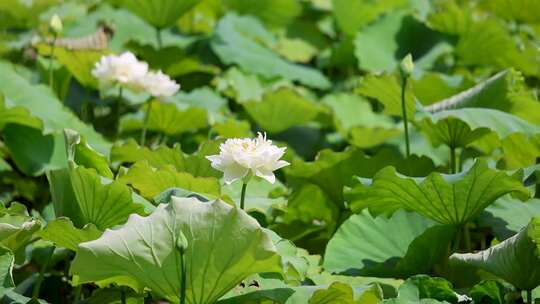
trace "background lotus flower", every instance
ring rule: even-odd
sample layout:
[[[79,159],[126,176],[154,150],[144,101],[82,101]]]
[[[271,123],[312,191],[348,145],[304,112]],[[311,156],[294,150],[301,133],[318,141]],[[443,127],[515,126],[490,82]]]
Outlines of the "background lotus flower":
[[[267,140],[265,135],[258,133],[258,137],[254,139],[246,138],[241,139],[237,138],[233,139],[229,139],[224,143],[220,145],[220,154],[205,157],[212,162],[212,167],[223,172],[225,183],[229,184],[237,180],[244,178],[248,178],[252,175],[258,176],[266,180],[271,183],[275,183],[275,176],[273,172],[278,169],[289,165],[289,163],[280,159],[285,152],[286,148],[280,148],[272,144],[272,140]]]
[[[178,84],[167,75],[158,70],[157,72],[149,72],[139,80],[143,83],[139,85],[144,88],[148,93],[155,97],[168,97],[172,96],[177,93],[181,86]]]
[[[140,90],[141,79],[145,77],[148,71],[148,64],[144,62],[138,61],[134,54],[130,52],[125,52],[120,55],[113,55],[103,56],[96,64],[92,71],[92,75],[97,78],[102,85],[113,85],[117,83],[123,86],[129,87],[135,90]]]

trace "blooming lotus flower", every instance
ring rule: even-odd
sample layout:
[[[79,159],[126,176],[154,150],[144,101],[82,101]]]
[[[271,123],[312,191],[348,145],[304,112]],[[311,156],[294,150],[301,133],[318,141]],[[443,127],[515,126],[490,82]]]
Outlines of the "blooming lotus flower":
[[[130,52],[126,52],[120,55],[112,55],[104,56],[96,63],[94,68],[92,71],[92,75],[97,78],[102,85],[113,85],[117,83],[135,90],[140,90],[141,79],[148,73],[148,63],[138,61],[134,54]]]
[[[227,185],[239,179],[248,179],[253,175],[260,177],[273,184],[275,181],[275,176],[273,172],[278,169],[289,165],[289,163],[280,159],[285,152],[286,148],[280,148],[272,144],[272,140],[267,140],[265,135],[258,133],[258,137],[254,139],[247,138],[239,139],[241,138],[229,139],[220,145],[220,154],[205,157],[211,161],[211,166],[216,169],[224,173],[224,180]]]
[[[148,72],[144,77],[140,79],[141,83],[140,85],[150,94],[155,97],[169,97],[175,94],[180,89],[180,85],[179,85],[167,75],[159,71],[157,72]]]

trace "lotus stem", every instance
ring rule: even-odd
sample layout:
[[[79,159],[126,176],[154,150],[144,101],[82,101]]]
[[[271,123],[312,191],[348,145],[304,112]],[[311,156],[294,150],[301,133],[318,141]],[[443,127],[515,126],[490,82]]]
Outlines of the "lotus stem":
[[[463,236],[465,244],[465,249],[467,252],[471,252],[472,250],[472,244],[471,239],[470,230],[467,224],[466,223],[463,227]]]
[[[126,292],[124,287],[122,287],[120,288],[121,298],[121,304],[126,304]]]
[[[113,112],[114,118],[115,128],[114,133],[115,131],[114,137],[115,139],[118,138],[120,126],[120,108],[122,100],[123,92],[123,88],[121,87],[119,87],[118,97],[117,98],[116,103],[114,106],[114,114]]]
[[[152,99],[150,98],[147,102],[147,104],[145,114],[142,131],[140,144],[144,147],[146,139],[147,130],[148,126],[148,123],[151,113]]]
[[[78,303],[79,303],[81,299],[82,289],[82,285],[79,285],[75,287],[73,295],[73,303],[77,304]]]
[[[449,167],[451,175],[456,173],[456,167],[457,169],[456,162],[456,148],[452,146],[450,148],[450,152]]]
[[[32,294],[32,299],[37,300],[39,297],[41,285],[43,281],[44,277],[44,275],[48,267],[55,250],[55,246],[52,246],[47,254],[46,259],[41,269],[38,277],[34,286]]]
[[[527,304],[533,304],[532,290],[527,290],[526,293],[527,300]]]
[[[158,49],[159,51],[162,47],[162,30],[159,28],[157,28],[156,31],[156,38]]]
[[[56,42],[58,36],[59,35],[55,33],[51,44],[51,50],[50,54],[48,71],[49,73],[49,85],[52,91],[53,90],[54,92],[54,88],[53,86],[54,84],[53,67],[54,54]]]
[[[180,304],[185,304],[186,292],[186,273],[184,257],[184,248],[180,248],[181,269],[181,281],[180,300]]]
[[[241,196],[240,207],[243,211],[244,210],[245,196],[246,195],[247,183],[243,183],[241,192]]]
[[[405,134],[406,152],[406,157],[409,158],[410,154],[410,143],[409,139],[408,122],[406,107],[405,93],[406,91],[408,76],[402,74],[401,77],[402,81],[401,92],[401,104],[403,120]]]

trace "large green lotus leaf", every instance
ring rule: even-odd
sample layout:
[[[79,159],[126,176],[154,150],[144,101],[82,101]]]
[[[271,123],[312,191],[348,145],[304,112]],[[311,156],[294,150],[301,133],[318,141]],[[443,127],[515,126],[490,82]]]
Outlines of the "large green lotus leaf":
[[[429,15],[427,19],[430,28],[443,33],[454,35],[463,34],[469,29],[473,21],[473,19],[469,9],[467,6],[461,6],[456,3],[456,1],[438,1],[433,3],[435,4],[434,8]]]
[[[102,286],[112,283],[128,286],[138,291],[148,288],[155,293],[176,303],[179,299],[181,265],[182,253],[186,268],[186,302],[191,303],[214,303],[222,296],[249,275],[261,272],[281,272],[280,259],[271,240],[254,219],[241,210],[218,200],[211,203],[204,203],[192,198],[174,198],[168,205],[161,205],[148,217],[132,215],[124,226],[115,230],[108,230],[97,240],[81,244],[71,269],[77,284],[94,282]],[[180,246],[183,237],[187,247]]]
[[[85,139],[81,137],[78,133],[70,129],[65,129],[64,132],[68,161],[72,161],[81,166],[94,169],[102,176],[109,178],[113,178],[114,176],[108,164],[108,160],[105,156],[94,150],[87,143]]]
[[[236,67],[232,67],[224,73],[214,80],[217,91],[221,92],[227,96],[233,98],[238,103],[243,103],[249,101],[261,101],[266,88],[263,84],[262,80],[256,75],[246,73]]]
[[[339,130],[344,130],[346,131],[356,126],[394,128],[395,124],[389,116],[382,115],[374,112],[368,100],[360,96],[346,93],[327,94],[321,101],[322,103],[330,107],[333,113],[335,126]]]
[[[148,130],[152,131],[161,132],[167,135],[173,136],[181,134],[186,132],[193,131],[207,127],[207,111],[201,108],[191,107],[184,110],[180,109],[175,103],[166,103],[153,100],[151,107],[150,116],[148,120]],[[122,132],[129,132],[141,130],[143,127],[143,115],[125,115],[121,121],[121,128]],[[142,107],[142,112],[146,112],[148,104]]]
[[[276,133],[284,131],[290,127],[304,124],[316,118],[321,111],[319,105],[309,100],[290,89],[283,88],[276,91],[266,93],[263,97],[262,101],[252,101],[243,103],[245,110],[253,119],[253,120],[265,130],[272,133]]]
[[[384,168],[375,175],[371,184],[363,193],[363,199],[354,202],[350,207],[354,210],[359,210],[367,207],[376,214],[383,213],[390,213],[400,208],[404,208],[415,211],[442,224],[448,224],[461,225],[476,217],[479,213],[496,200],[506,194],[512,194],[525,201],[529,196],[529,191],[523,185],[519,176],[509,176],[506,172],[490,169],[484,161],[478,160],[467,172],[451,175],[445,175],[434,172],[425,178],[411,178],[397,174],[395,168],[391,167]]]
[[[403,57],[408,53],[412,53],[414,58],[419,58],[425,53],[429,51],[435,43],[438,38],[435,33],[411,16],[408,16],[404,10],[398,10],[388,13],[372,23],[358,31],[354,39],[354,53],[360,69],[372,72],[380,72],[382,71],[391,72],[396,68]],[[420,43],[411,37],[424,37]]]
[[[4,129],[7,125],[12,124],[17,124],[19,125],[37,129],[42,129],[43,124],[39,118],[33,117],[28,109],[24,107],[20,106],[11,106],[7,104],[4,95],[0,92],[0,130]]]
[[[497,239],[502,240],[509,238],[521,230],[534,217],[540,217],[540,199],[535,198],[525,202],[519,200],[507,195],[496,200],[493,204],[486,208],[479,218],[479,222],[492,228]]]
[[[74,251],[78,251],[78,245],[81,243],[94,240],[98,238],[102,235],[102,231],[98,230],[93,224],[88,224],[81,229],[75,227],[69,218],[64,217],[60,217],[48,222],[46,227],[38,232],[38,234],[42,239],[53,242],[57,246],[63,247]]]
[[[382,115],[374,112],[368,101],[360,96],[350,94],[340,93],[325,96],[321,102],[328,106],[333,110],[335,128],[352,144],[361,148],[366,148],[375,146],[385,142],[388,139],[396,136],[402,133],[389,116]]]
[[[360,148],[370,148],[382,144],[386,142],[390,139],[395,138],[403,133],[400,129],[390,129],[378,127],[355,127],[351,130],[350,135],[349,142],[353,145]]]
[[[163,145],[154,149],[139,146],[134,139],[130,138],[125,143],[114,145],[111,150],[111,162],[130,163],[135,163],[141,161],[147,161],[149,165],[156,168],[160,168],[168,165],[172,166],[179,171],[183,171],[185,167],[185,159],[184,154],[181,150],[179,145],[176,145],[171,148]]]
[[[515,42],[514,38],[506,27],[494,18],[487,18],[481,21],[473,22],[467,30],[459,38],[455,51],[458,60],[458,64],[469,66],[489,66],[499,68],[506,68],[513,67],[523,72],[528,75],[538,75],[540,68],[538,67],[539,61],[535,47],[526,42],[518,46]]]
[[[396,116],[402,116],[401,99],[401,86],[397,77],[389,74],[384,74],[380,75],[369,75],[362,80],[356,91],[361,95],[378,100],[384,107],[383,113]],[[406,101],[406,108],[408,117],[413,119],[416,107],[414,95],[409,85],[406,91],[405,99]]]
[[[390,277],[398,277],[405,278],[411,275],[431,272],[434,266],[445,258],[451,241],[455,235],[456,229],[449,225],[443,226],[418,214],[401,210],[396,212],[389,218],[372,216],[365,210],[360,214],[353,215],[342,224],[327,246],[324,259],[324,267],[329,271],[365,276]]]
[[[7,248],[19,259],[25,248],[30,242],[34,235],[41,227],[41,222],[29,216],[26,209],[23,205],[13,202],[10,207],[0,213],[0,248]]]
[[[212,41],[212,49],[225,64],[238,64],[241,68],[247,72],[257,74],[269,78],[281,77],[288,80],[297,81],[305,85],[323,89],[330,87],[330,81],[320,72],[311,68],[291,63],[283,59],[271,50],[268,45],[261,44],[260,41],[271,43],[276,39],[254,18],[247,16],[240,17],[234,14],[228,14],[219,21],[216,30],[215,35]],[[251,30],[246,32],[246,27]]]
[[[433,114],[421,113],[417,114],[417,125],[429,136],[430,140],[436,144],[444,144],[451,147],[464,147],[472,143],[478,139],[492,132],[501,140],[515,133],[522,133],[530,137],[540,133],[540,127],[530,123],[516,116],[498,110],[479,108],[463,108],[457,109],[440,111]]]
[[[510,20],[521,21],[525,23],[540,23],[540,16],[534,12],[540,11],[540,2],[533,0],[494,0],[490,1],[482,2],[483,7],[493,12],[498,16],[505,19]]]
[[[362,169],[365,162],[364,154],[359,149],[349,149],[342,152],[334,152],[330,150],[322,150],[313,162],[294,161],[290,167],[286,169],[287,177],[300,181],[308,182],[316,185],[326,192],[329,197],[340,207],[343,203],[343,186],[350,182],[352,176],[358,173]]]
[[[482,304],[486,303],[501,304],[506,304],[505,295],[511,291],[500,282],[496,280],[486,280],[479,283],[472,287],[470,291],[470,295],[474,303],[478,303]]]
[[[158,195],[162,192],[170,188],[180,188],[191,191],[210,195],[216,197],[220,197],[220,187],[218,179],[213,177],[196,177],[187,172],[180,172],[176,170],[171,166],[165,166],[158,169],[154,169],[146,162],[142,161],[135,164],[124,174],[119,177],[118,181],[123,183],[132,185],[144,197],[150,199]]]
[[[66,167],[66,153],[63,134],[60,132],[44,135],[40,129],[32,128],[24,125],[16,124],[10,124],[3,129],[2,133],[4,137],[4,141],[10,152],[10,156],[18,168],[24,173],[31,176],[38,176],[49,170],[54,170]]]
[[[330,304],[334,303],[351,304],[376,304],[381,303],[383,296],[379,286],[375,285],[370,289],[363,291],[360,296],[356,294],[351,286],[347,284],[337,282],[330,285],[327,289],[323,289],[315,291],[307,303],[312,304]]]
[[[423,275],[418,275],[408,279],[406,282],[399,287],[397,298],[386,300],[383,303],[394,304],[408,304],[412,303],[427,304],[446,303],[444,304],[453,303],[458,303],[458,297],[452,289],[451,283],[442,278],[430,277]]]
[[[536,160],[540,155],[540,135],[536,135],[531,138],[522,133],[514,133],[503,139],[501,145],[504,153],[500,162],[505,169],[517,169],[527,167],[536,164]]]
[[[121,5],[140,17],[150,24],[159,29],[160,29],[172,26],[181,16],[198,3],[201,0],[120,0]]]
[[[253,132],[251,132],[251,126],[249,122],[242,120],[229,119],[221,123],[217,123],[212,126],[211,132],[214,132],[218,137],[225,138],[239,138],[254,137]]]
[[[237,12],[241,15],[252,15],[257,17],[270,26],[275,27],[285,26],[289,24],[302,13],[302,7],[301,3],[295,0],[262,0],[254,2],[248,2],[241,0],[225,0],[223,2],[226,7]]]
[[[501,243],[479,252],[475,253],[453,254],[449,259],[454,260],[478,267],[491,273],[510,283],[520,290],[531,290],[540,285],[540,261],[539,257],[540,229],[540,220],[534,217],[519,233]]]
[[[393,9],[404,6],[408,3],[402,0],[391,0],[375,1],[375,2],[363,0],[355,0],[351,1],[345,0],[332,0],[333,13],[338,25],[343,32],[350,36],[354,36],[358,30],[367,25],[383,14]]]
[[[330,285],[306,286],[290,286],[283,284],[276,284],[268,288],[259,288],[245,292],[238,296],[227,297],[218,302],[218,304],[263,304],[268,303],[283,304],[330,303],[334,304],[343,303],[363,303],[367,304],[376,303],[380,303],[380,299],[381,295],[379,286],[373,284],[369,285],[355,286],[351,288],[349,285],[337,282]],[[326,297],[321,299],[321,295]]]
[[[199,87],[188,92],[190,93],[180,92],[171,98],[179,105],[182,106],[187,106],[203,108],[207,110],[210,124],[214,124],[216,122],[221,121],[225,118],[223,116],[229,112],[227,105],[227,99],[223,97],[216,91],[208,87]]]
[[[28,2],[22,2],[18,0],[7,0],[5,1],[1,1],[0,6],[0,13],[2,17],[2,21],[0,27],[13,28],[35,28],[38,24],[40,20],[40,15],[50,7],[61,2],[57,0],[43,0]]]
[[[0,90],[6,98],[6,107],[11,108],[17,106],[26,108],[32,116],[41,119],[43,126],[43,132],[46,134],[54,132],[61,132],[64,128],[68,127],[80,133],[88,142],[94,148],[101,153],[107,155],[109,151],[110,145],[104,138],[91,127],[85,124],[77,118],[77,116],[64,107],[61,103],[52,93],[49,88],[39,85],[32,85],[15,71],[8,63],[0,62]]]
[[[132,139],[130,139],[123,144],[114,146],[111,150],[111,162],[134,163],[141,161],[146,161],[150,166],[158,169],[167,166],[173,166],[178,172],[188,172],[195,176],[204,177],[221,177],[221,173],[211,167],[210,163],[204,156],[218,153],[220,141],[208,141],[204,142],[199,146],[199,150],[193,154],[189,155],[184,154],[178,145],[174,146],[170,148],[166,146],[160,146],[156,149],[152,149],[145,147],[141,147]]]
[[[72,220],[76,227],[80,228],[90,223],[95,225],[98,229],[103,230],[124,223],[132,213],[145,214],[151,211],[153,207],[149,202],[131,191],[129,187],[118,181],[112,181],[98,175],[94,169],[90,169],[80,166],[76,166],[72,164],[72,168],[49,172],[48,176],[56,215],[57,217],[64,216],[68,217]]]

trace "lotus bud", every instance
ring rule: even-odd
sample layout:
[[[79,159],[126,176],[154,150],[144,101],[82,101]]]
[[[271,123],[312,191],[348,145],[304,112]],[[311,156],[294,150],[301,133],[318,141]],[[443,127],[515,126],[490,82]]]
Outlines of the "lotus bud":
[[[414,64],[412,58],[412,56],[409,52],[403,59],[400,64],[400,68],[401,72],[404,77],[407,77],[411,75],[414,69]]]
[[[56,34],[60,34],[61,33],[63,29],[63,25],[60,17],[56,14],[54,14],[50,21],[50,26],[52,29]]]

